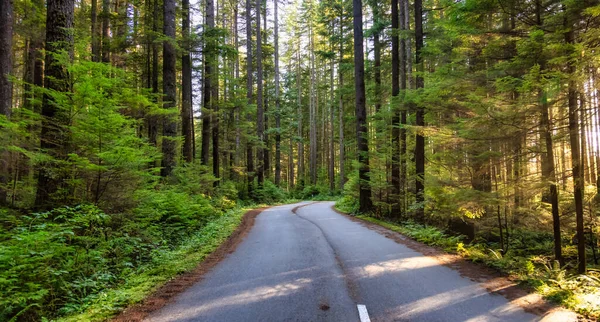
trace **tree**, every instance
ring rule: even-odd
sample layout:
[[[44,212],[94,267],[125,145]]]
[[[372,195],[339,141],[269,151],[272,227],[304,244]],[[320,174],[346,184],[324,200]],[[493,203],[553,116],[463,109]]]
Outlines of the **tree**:
[[[569,15],[565,15],[564,22],[565,31],[564,36],[567,47],[567,53],[568,57],[567,66],[568,88],[567,86],[569,136],[571,152],[571,158],[573,178],[574,196],[576,215],[576,232],[578,243],[578,271],[581,275],[586,272],[586,248],[584,228],[583,207],[584,183],[583,172],[581,166],[580,128],[578,122],[577,85],[574,77],[575,71],[575,65],[572,57],[574,49],[574,32],[572,22]],[[567,14],[571,8],[564,9]]]
[[[9,119],[12,107],[12,84],[9,78],[12,72],[12,40],[13,34],[12,30],[13,22],[13,5],[12,0],[0,0],[0,48],[4,48],[0,53],[0,114]],[[7,194],[5,186],[8,181],[9,171],[5,152],[1,152],[2,158],[0,161],[0,205],[6,204]]]
[[[40,136],[41,148],[53,159],[39,167],[35,204],[37,208],[46,209],[56,205],[55,201],[59,200],[66,202],[65,192],[58,189],[67,189],[65,180],[66,174],[60,163],[67,158],[69,151],[69,132],[68,128],[70,112],[65,105],[65,93],[70,91],[69,76],[67,66],[72,55],[73,41],[74,0],[49,0],[47,4],[46,35],[46,50],[44,86],[47,91],[43,97],[41,114],[42,118],[42,127]],[[57,195],[60,191],[61,195]]]
[[[190,15],[189,0],[182,0],[182,33],[183,41],[182,66],[182,84],[181,91],[182,99],[181,118],[183,141],[183,156],[186,162],[192,162],[194,157],[193,152],[193,142],[192,129],[193,125],[192,98],[192,65],[190,52],[192,49],[190,45]]]
[[[247,71],[246,80],[246,95],[248,108],[252,103],[253,96],[252,63],[253,61],[252,56],[252,27],[251,4],[251,0],[246,0],[245,11],[246,9],[246,73]],[[253,143],[250,135],[248,137],[246,158],[247,158],[246,164],[247,176],[247,187],[249,197],[254,197],[253,192],[254,170]],[[253,117],[249,110],[247,113],[247,119],[250,123]]]
[[[416,183],[415,195],[416,195],[417,210],[415,214],[417,219],[422,220],[424,216],[424,210],[425,192],[424,188],[425,172],[425,138],[423,133],[425,124],[424,119],[425,114],[424,107],[418,103],[416,110],[416,126],[421,127],[416,135],[415,152],[414,151],[415,161]],[[424,70],[423,59],[423,25],[422,21],[423,17],[422,0],[415,0],[414,6],[415,16],[415,45],[416,58],[415,62],[417,66],[416,87],[417,90],[424,88],[424,81],[423,74]]]
[[[262,188],[264,179],[264,130],[263,87],[263,70],[262,59],[263,61],[262,49],[261,21],[260,16],[262,0],[256,0],[256,58],[257,80],[257,96],[256,100],[257,104],[257,119],[256,123],[258,140],[257,153],[257,179],[259,188]]]
[[[405,18],[398,14],[398,0],[391,0],[391,6],[392,50],[391,54],[392,64],[392,109],[393,113],[392,124],[392,152],[391,179],[392,213],[397,216],[400,214],[400,150],[400,108],[399,104],[400,84],[400,63],[404,65],[404,61],[400,62],[400,56],[401,52],[404,48],[401,49],[399,44],[399,25],[400,17]],[[403,8],[400,10],[403,12]]]
[[[353,0],[353,19],[354,45],[355,95],[355,112],[357,120],[356,126],[357,138],[357,148],[359,168],[359,205],[361,212],[366,213],[372,209],[372,205],[369,172],[369,161],[368,136],[366,105],[366,96],[364,76],[364,64],[362,16],[362,0]]]
[[[204,49],[203,53],[204,65],[203,103],[202,124],[201,159],[202,165],[208,165],[210,157],[210,142],[212,130],[211,120],[213,113],[212,109],[216,98],[212,97],[215,92],[213,88],[213,84],[216,72],[214,67],[215,63],[215,57],[216,53],[215,48],[213,31],[215,27],[214,14],[214,0],[206,0],[204,36]]]
[[[274,75],[275,83],[275,93],[276,131],[276,135],[275,169],[275,184],[280,187],[281,181],[281,111],[279,75],[279,34],[278,27],[279,23],[278,14],[278,0],[273,0],[274,12],[274,59],[275,71]]]
[[[176,101],[176,53],[174,44],[175,38],[175,10],[176,4],[175,0],[164,0],[163,9],[163,33],[167,38],[163,43],[163,108],[169,111],[177,108]],[[165,177],[169,176],[176,165],[176,146],[177,124],[172,115],[167,115],[163,120],[163,131],[162,148],[163,158],[161,164],[161,176]]]

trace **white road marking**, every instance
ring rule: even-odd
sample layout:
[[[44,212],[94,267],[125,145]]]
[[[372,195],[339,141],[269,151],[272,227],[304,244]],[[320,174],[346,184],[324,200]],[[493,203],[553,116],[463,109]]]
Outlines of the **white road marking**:
[[[368,312],[365,305],[359,304],[357,306],[359,314],[360,320],[362,322],[371,322],[369,317]]]

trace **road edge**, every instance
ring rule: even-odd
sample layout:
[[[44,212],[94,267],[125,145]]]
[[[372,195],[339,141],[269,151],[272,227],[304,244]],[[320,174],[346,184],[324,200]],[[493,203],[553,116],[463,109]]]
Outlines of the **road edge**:
[[[541,317],[541,322],[565,322],[588,321],[580,315],[564,307],[551,303],[545,299],[539,294],[526,289],[518,284],[507,276],[487,266],[472,262],[457,254],[451,254],[437,247],[430,246],[417,241],[409,237],[373,222],[367,221],[343,212],[335,207],[335,203],[331,206],[331,210],[378,233],[426,256],[433,257],[443,265],[457,271],[460,275],[469,279],[479,284],[492,294],[497,294],[503,296],[512,303],[520,307],[527,312],[532,313]]]
[[[202,280],[205,274],[213,268],[225,258],[229,254],[233,253],[239,244],[243,241],[254,225],[256,217],[265,210],[271,207],[263,207],[250,210],[243,215],[239,225],[227,239],[215,250],[204,258],[195,269],[177,276],[160,287],[143,300],[141,303],[135,304],[127,308],[109,321],[116,322],[128,322],[141,321],[152,313],[160,309],[169,303],[178,295],[196,283]]]

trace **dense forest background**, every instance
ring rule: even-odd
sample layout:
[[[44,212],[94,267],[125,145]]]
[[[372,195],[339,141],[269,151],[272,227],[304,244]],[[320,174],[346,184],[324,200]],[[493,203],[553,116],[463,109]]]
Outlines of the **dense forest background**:
[[[368,1],[352,0],[241,1],[233,0],[46,0],[0,0],[0,294],[0,318],[33,320],[79,313],[96,303],[102,290],[124,283],[132,273],[149,266],[161,252],[175,249],[199,230],[249,204],[282,202],[287,199],[339,199],[339,209],[412,225],[429,225],[467,236],[464,241],[484,245],[481,251],[503,260],[511,255],[520,257],[501,265],[549,269],[593,274],[598,264],[600,161],[600,101],[598,94],[600,2],[592,0],[414,0]]]

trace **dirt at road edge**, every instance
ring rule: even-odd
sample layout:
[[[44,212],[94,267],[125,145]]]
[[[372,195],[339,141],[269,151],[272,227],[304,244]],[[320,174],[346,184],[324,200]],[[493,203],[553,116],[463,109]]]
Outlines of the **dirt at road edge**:
[[[244,239],[254,225],[255,220],[258,215],[268,207],[251,210],[245,213],[239,226],[224,243],[219,246],[215,251],[210,254],[192,271],[179,275],[162,286],[140,303],[128,308],[110,321],[116,322],[134,322],[141,321],[151,313],[161,308],[170,302],[174,297],[202,279],[204,275],[214,267],[229,254],[233,252]]]
[[[384,227],[344,213],[332,206],[331,209],[335,212],[349,219],[362,225],[367,228],[378,232],[384,236],[408,247],[427,256],[434,258],[443,265],[458,271],[460,275],[480,284],[492,294],[498,294],[503,296],[513,303],[522,308],[526,311],[542,317],[541,322],[557,322],[590,321],[573,312],[549,302],[537,293],[533,293],[521,286],[511,279],[492,268],[471,262],[456,254],[450,254],[438,248],[432,247],[416,241],[408,237]]]

